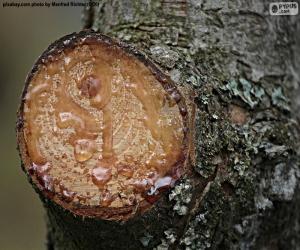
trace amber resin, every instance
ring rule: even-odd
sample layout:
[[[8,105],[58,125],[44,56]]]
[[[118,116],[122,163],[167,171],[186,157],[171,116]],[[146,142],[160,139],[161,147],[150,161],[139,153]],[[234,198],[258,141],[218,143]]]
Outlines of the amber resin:
[[[64,38],[51,48],[40,58],[28,79],[23,98],[24,103],[21,107],[22,125],[19,129],[19,142],[24,150],[21,152],[25,167],[38,187],[59,204],[77,214],[114,219],[134,213],[140,208],[150,206],[156,201],[163,191],[171,187],[184,171],[184,164],[186,156],[186,122],[187,110],[180,94],[170,80],[165,76],[149,61],[135,51],[106,37],[93,33],[76,35]]]

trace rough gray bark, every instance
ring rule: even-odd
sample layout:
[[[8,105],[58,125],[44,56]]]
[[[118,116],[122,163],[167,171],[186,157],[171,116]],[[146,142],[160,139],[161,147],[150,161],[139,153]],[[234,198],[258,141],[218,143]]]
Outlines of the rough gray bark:
[[[191,87],[193,94],[188,97],[196,104],[194,141],[196,154],[191,156],[191,173],[185,176],[170,193],[161,199],[153,209],[142,216],[122,223],[80,218],[73,216],[48,200],[43,199],[49,219],[49,249],[254,249],[300,249],[299,216],[300,203],[299,180],[300,176],[299,165],[299,130],[300,114],[299,81],[300,29],[299,16],[270,16],[268,12],[268,1],[195,1],[146,1],[119,1],[101,1],[99,6],[86,12],[86,27],[90,28],[123,40],[140,48],[174,80],[183,91]]]

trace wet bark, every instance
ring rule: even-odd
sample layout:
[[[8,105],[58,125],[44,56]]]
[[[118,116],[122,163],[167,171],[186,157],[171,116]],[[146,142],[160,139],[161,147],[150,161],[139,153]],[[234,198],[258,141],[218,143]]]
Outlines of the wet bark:
[[[100,6],[87,10],[85,14],[85,28],[91,28],[134,45],[144,52],[171,77],[185,95],[186,99],[195,104],[194,131],[194,152],[190,156],[190,172],[148,212],[127,222],[114,222],[76,217],[41,196],[48,214],[48,249],[273,249],[300,249],[299,217],[300,201],[299,183],[300,173],[299,168],[300,78],[300,29],[299,16],[270,16],[268,1],[192,1],[125,1],[100,1]]]

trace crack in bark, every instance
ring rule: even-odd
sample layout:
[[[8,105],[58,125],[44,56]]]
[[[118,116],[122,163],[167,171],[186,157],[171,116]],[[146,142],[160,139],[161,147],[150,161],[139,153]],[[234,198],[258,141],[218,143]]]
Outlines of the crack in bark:
[[[176,249],[176,246],[180,245],[180,241],[188,229],[189,223],[199,210],[199,209],[206,194],[209,192],[211,184],[213,183],[217,176],[219,168],[219,166],[216,166],[216,168],[214,172],[204,183],[200,180],[199,181],[199,176],[194,175],[193,183],[198,182],[193,190],[193,194],[191,203],[190,204],[188,212],[182,219],[182,225],[178,227],[180,228],[179,229],[177,233],[177,238],[170,249]]]

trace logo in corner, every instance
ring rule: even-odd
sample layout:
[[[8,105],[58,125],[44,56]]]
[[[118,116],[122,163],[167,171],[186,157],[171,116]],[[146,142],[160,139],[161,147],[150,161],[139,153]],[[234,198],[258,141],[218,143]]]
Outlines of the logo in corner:
[[[270,3],[269,7],[269,11],[270,15],[297,15],[298,13],[298,3],[296,2],[272,2],[274,3]]]

